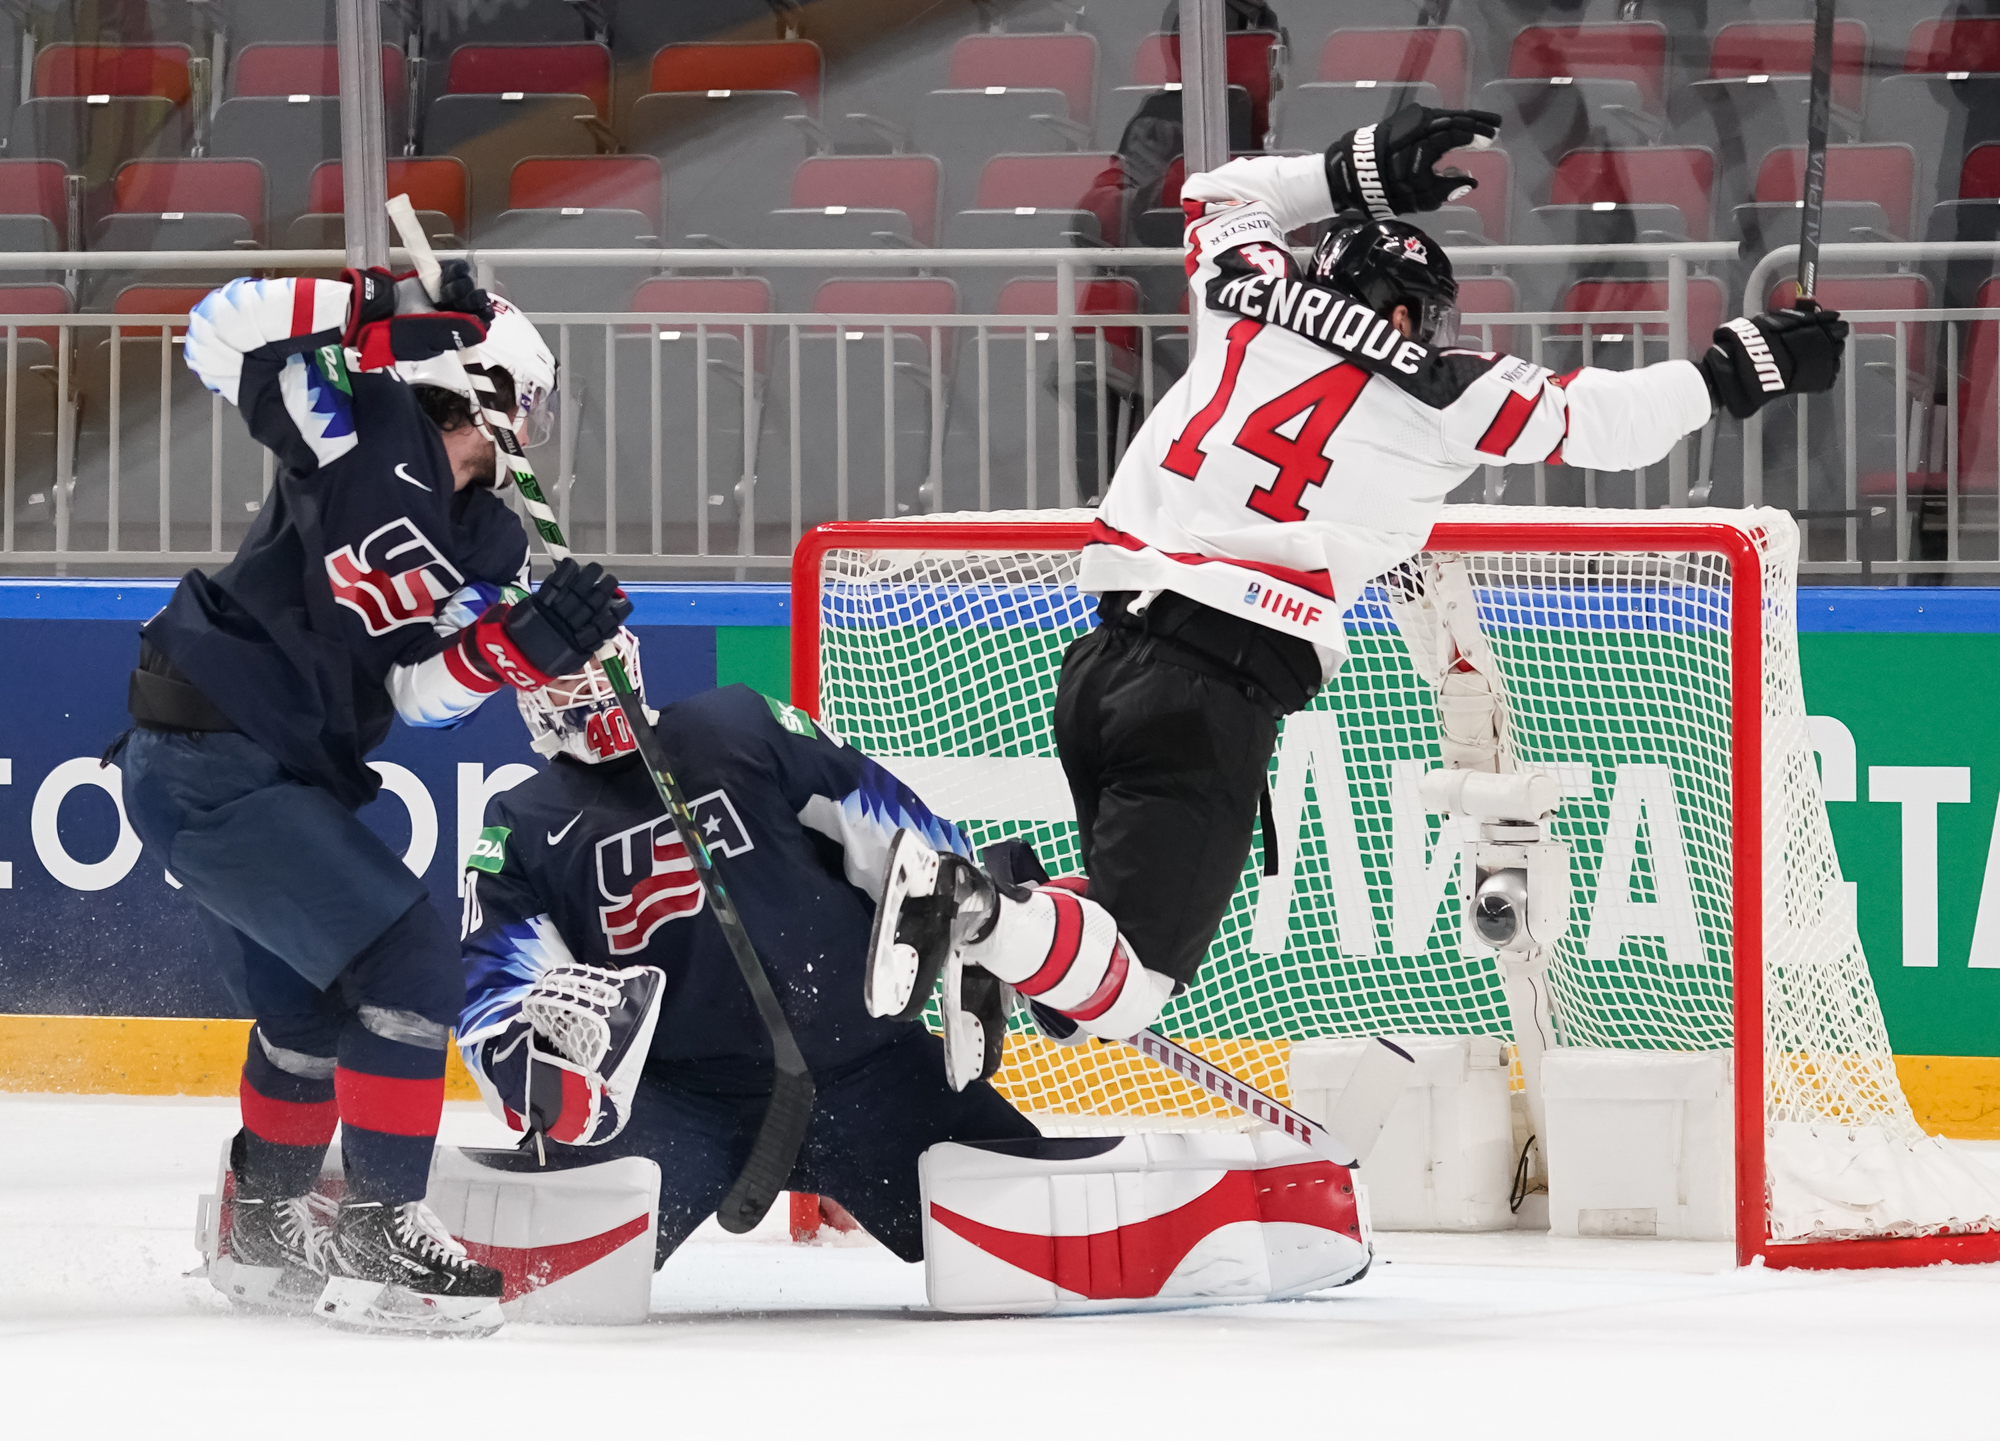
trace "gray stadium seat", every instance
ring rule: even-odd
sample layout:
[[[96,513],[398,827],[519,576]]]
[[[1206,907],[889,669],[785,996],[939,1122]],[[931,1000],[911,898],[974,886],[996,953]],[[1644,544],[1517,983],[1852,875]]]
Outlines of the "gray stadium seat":
[[[273,234],[280,232],[308,208],[308,189],[311,173],[321,161],[340,157],[340,102],[336,97],[240,97],[225,101],[219,108],[213,122],[210,153],[217,158],[253,157],[263,164],[269,188],[269,211],[267,222]]]
[[[764,216],[787,203],[793,171],[810,152],[806,130],[786,117],[805,115],[806,105],[790,91],[735,91],[710,94],[664,93],[641,96],[631,108],[624,143],[628,152],[654,155],[663,162],[667,178],[670,244],[684,244],[690,235],[707,235],[737,246],[760,245]]]

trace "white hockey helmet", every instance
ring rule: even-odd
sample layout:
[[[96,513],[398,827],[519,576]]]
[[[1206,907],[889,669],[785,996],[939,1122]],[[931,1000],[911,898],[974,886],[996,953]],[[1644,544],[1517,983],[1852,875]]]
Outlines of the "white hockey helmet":
[[[496,369],[508,373],[514,389],[513,425],[524,448],[545,444],[553,428],[558,365],[533,323],[506,299],[494,295],[491,299],[494,317],[480,345],[422,360],[396,363],[397,372],[408,384],[436,386],[465,396],[478,406],[491,397],[492,382],[482,371]]]
[[[601,663],[593,656],[580,670],[553,680],[546,686],[517,692],[517,702],[527,728],[532,748],[545,758],[563,754],[592,765],[635,751],[636,741]],[[622,627],[612,642],[650,723],[657,713],[643,706],[644,688],[638,641],[630,629]]]

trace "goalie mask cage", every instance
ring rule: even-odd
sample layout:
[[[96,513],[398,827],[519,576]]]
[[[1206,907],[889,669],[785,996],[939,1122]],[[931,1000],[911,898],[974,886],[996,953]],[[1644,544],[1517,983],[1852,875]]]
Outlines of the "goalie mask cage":
[[[1451,506],[1426,554],[1463,556],[1507,687],[1511,744],[1522,767],[1551,773],[1566,795],[1546,830],[1571,848],[1571,921],[1549,964],[1558,1045],[1733,1053],[1737,1259],[1776,1266],[1849,1267],[2000,1259],[2000,1189],[1979,1166],[1921,1130],[1902,1091],[1831,838],[1803,703],[1796,632],[1797,525],[1782,511],[1621,512]],[[1458,949],[1460,821],[1423,813],[1415,778],[1438,760],[1434,694],[1412,667],[1382,593],[1371,588],[1346,615],[1350,659],[1308,708],[1285,721],[1271,783],[1282,864],[1268,877],[1256,845],[1205,965],[1157,1026],[1283,1100],[1289,1043],[1335,1034],[1514,1034],[1497,962]],[[793,565],[793,697],[834,735],[880,760],[981,845],[1011,834],[1032,840],[1053,875],[1079,873],[1075,825],[1049,725],[1063,649],[1094,624],[1093,602],[1075,583],[1091,511],[949,515],[820,526],[801,541]],[[1244,1124],[1231,1109],[1121,1046],[1056,1046],[1016,1013],[997,1087],[1051,1132]]]

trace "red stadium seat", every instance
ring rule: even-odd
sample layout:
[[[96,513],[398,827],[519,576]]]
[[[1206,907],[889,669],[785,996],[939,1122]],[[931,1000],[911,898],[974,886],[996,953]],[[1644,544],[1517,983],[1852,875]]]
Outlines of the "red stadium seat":
[[[1810,75],[1812,66],[1813,24],[1811,20],[1784,23],[1738,22],[1724,25],[1715,33],[1708,77],[1716,79],[1740,78],[1755,75]],[[1858,20],[1837,20],[1835,26],[1833,50],[1833,100],[1858,114],[1862,105],[1869,46],[1868,28]]]
[[[1967,155],[1961,167],[1958,198],[1965,200],[2000,198],[2000,142],[1988,142],[1972,149]]]
[[[53,160],[0,160],[0,214],[41,215],[50,222],[60,238],[67,231],[66,172],[63,163]]]
[[[2000,72],[2000,18],[1927,19],[1911,31],[1903,68],[1907,73],[1968,72],[1974,74]]]
[[[981,169],[974,207],[982,210],[1028,208],[1062,210],[1088,210],[1097,215],[1102,237],[1116,237],[1122,234],[1123,173],[1121,158],[1116,154],[1055,153],[995,156]]]
[[[830,206],[902,211],[909,219],[912,238],[922,248],[936,245],[940,218],[941,178],[939,163],[931,156],[902,155],[898,156],[816,156],[801,163],[793,177],[789,203],[793,208],[818,209]]]
[[[1462,315],[1509,313],[1518,309],[1518,297],[1514,281],[1504,276],[1463,278],[1458,283],[1457,306]],[[1478,326],[1462,325],[1457,344],[1464,347],[1514,353],[1518,343],[1514,326],[1492,324],[1489,344],[1485,330]]]
[[[1931,286],[1925,277],[1911,273],[1858,277],[1821,277],[1816,280],[1815,298],[1826,307],[1840,311],[1925,309],[1931,306]],[[1928,372],[1927,327],[1923,322],[1905,322],[1908,361],[1913,374],[1921,376]],[[1788,278],[1770,289],[1766,307],[1778,310],[1792,306],[1797,295],[1796,282]],[[1894,337],[1895,321],[1851,321],[1853,331],[1858,334]],[[1849,364],[1857,358],[1850,347]]]
[[[647,216],[658,234],[663,221],[663,179],[660,161],[649,154],[587,157],[537,157],[518,161],[510,174],[508,209],[553,209],[571,208],[636,210]]]
[[[1096,37],[1079,31],[1048,34],[980,34],[964,36],[954,45],[949,59],[948,88],[981,89],[991,86],[1059,89],[1065,94],[1072,119],[1087,126],[1093,123],[1098,51]],[[1139,79],[1135,84],[1161,83]],[[1232,66],[1231,81],[1236,79]]]
[[[266,208],[266,178],[260,161],[242,159],[207,159],[199,160],[133,160],[121,166],[114,177],[110,209],[112,213],[214,212],[241,215],[249,224],[252,236],[261,243],[265,240]]]
[[[1917,163],[1914,148],[1901,142],[1828,146],[1826,158],[1825,199],[1831,200],[1874,202],[1881,205],[1895,239],[1910,237]],[[1759,169],[1753,197],[1758,202],[1792,202],[1803,195],[1805,147],[1784,147],[1769,152]]]
[[[246,45],[235,57],[229,94],[233,96],[285,96],[296,94],[339,96],[337,47],[330,44],[301,44],[268,42]],[[386,43],[382,48],[384,93],[399,108],[405,92],[405,64],[402,50]]]
[[[1274,91],[1275,63],[1281,36],[1271,31],[1241,31],[1226,35],[1227,84],[1244,87],[1251,100],[1251,140],[1260,149],[1270,129],[1270,105]],[[1179,34],[1154,34],[1144,39],[1134,59],[1132,84],[1148,86],[1179,82],[1181,77]]]
[[[609,117],[611,101],[611,55],[607,46],[590,41],[558,44],[463,45],[454,50],[447,61],[446,94],[581,94],[592,100],[600,117]]]
[[[1700,147],[1658,147],[1572,151],[1563,157],[1552,175],[1550,195],[1551,205],[1622,204],[1671,204],[1680,208],[1690,240],[1707,240],[1710,230],[1715,164],[1712,153]]]
[[[1565,294],[1560,309],[1569,312],[1665,311],[1668,303],[1668,284],[1663,280],[1584,280],[1573,283]],[[1699,354],[1724,318],[1726,302],[1721,282],[1713,277],[1693,276],[1688,281],[1688,343],[1691,354]],[[1647,336],[1664,336],[1667,332],[1666,322],[1643,322],[1640,327]],[[1556,326],[1555,334],[1580,334],[1581,325]],[[1592,328],[1600,331],[1606,327],[1600,323]],[[1626,322],[1615,322],[1622,329]]]
[[[731,314],[766,313],[772,310],[772,288],[767,280],[751,277],[654,277],[638,285],[628,306],[634,312],[664,312],[676,314]],[[758,325],[753,331],[753,365],[761,374],[767,357],[771,327]],[[637,327],[636,332],[643,335],[646,327]]]
[[[1521,31],[1511,47],[1507,73],[1510,78],[1581,77],[1624,79],[1636,82],[1646,107],[1657,113],[1664,112],[1667,33],[1665,26],[1654,20],[1565,26],[1532,26]]]
[[[1131,315],[1140,313],[1143,304],[1137,281],[1123,277],[1079,282],[1076,292],[1077,315]],[[1001,291],[994,312],[1000,314],[1049,316],[1057,313],[1058,301],[1056,281],[1042,278],[1017,278],[1007,283]],[[1126,353],[1128,358],[1137,354],[1138,331],[1131,327],[1106,327],[1106,344]],[[1075,328],[1079,339],[1094,340],[1095,331],[1080,326]],[[1020,334],[1020,329],[994,328],[993,334]]]
[[[838,278],[822,282],[815,294],[811,310],[824,314],[855,316],[954,314],[959,310],[956,283],[944,278],[870,278]],[[948,365],[955,348],[956,328],[941,328],[941,361]],[[927,349],[931,332],[929,326],[896,327],[896,335],[917,337]]]
[[[388,195],[408,194],[414,209],[440,212],[451,219],[456,234],[466,235],[468,207],[468,172],[463,162],[454,157],[430,157],[426,158],[390,159],[386,162]],[[329,160],[316,166],[310,178],[307,211],[315,213],[342,213],[344,206],[341,161]]]
[[[1319,57],[1317,78],[1321,81],[1421,81],[1436,85],[1444,108],[1464,107],[1468,88],[1470,43],[1467,30],[1457,27],[1426,27],[1422,28],[1362,28],[1335,30],[1326,40]]]
[[[47,315],[71,314],[74,308],[70,290],[59,284],[0,283],[0,316]],[[17,333],[22,340],[37,340],[53,348],[58,344],[61,332],[57,328],[23,326]],[[4,326],[0,326],[0,361],[4,361],[6,339]]]
[[[700,42],[668,45],[656,52],[651,65],[649,89],[651,93],[699,93],[714,90],[739,91],[788,91],[799,95],[816,115],[823,86],[824,62],[819,46],[808,39],[744,43]]]
[[[1469,194],[1451,203],[1474,209],[1481,217],[1485,238],[1492,243],[1503,244],[1508,241],[1511,187],[1511,161],[1505,150],[1495,147],[1482,150],[1468,148],[1450,152],[1440,164],[1462,171],[1477,181],[1477,187]],[[1412,221],[1422,227],[1422,216]]]
[[[112,314],[186,314],[211,292],[212,287],[134,285],[121,290],[112,307]],[[120,332],[126,338],[158,336],[161,331],[156,327],[125,328]],[[175,336],[185,335],[185,323],[168,327]]]
[[[186,45],[53,44],[43,48],[34,59],[33,94],[37,97],[80,97],[92,95],[159,96],[183,106],[190,97],[189,61],[191,52]]]

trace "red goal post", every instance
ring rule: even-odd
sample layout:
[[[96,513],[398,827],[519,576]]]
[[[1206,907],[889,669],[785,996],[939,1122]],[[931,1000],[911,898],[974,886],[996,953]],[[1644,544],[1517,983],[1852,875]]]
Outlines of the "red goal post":
[[[1727,715],[1719,719],[1727,738],[1729,1001],[1727,1043],[1734,1053],[1735,1241],[1738,1264],[1819,1269],[1982,1262],[2000,1259],[2000,1230],[1919,1226],[1920,1233],[1778,1239],[1773,1236],[1767,1129],[1775,1124],[1782,1077],[1768,1073],[1766,1047],[1766,754],[1767,681],[1798,688],[1792,584],[1796,573],[1797,529],[1782,511],[1693,511],[1640,517],[1632,513],[1455,506],[1430,537],[1427,553],[1532,558],[1617,557],[1643,575],[1642,562],[1705,556],[1726,590]],[[872,737],[850,733],[823,703],[844,678],[829,673],[828,617],[835,588],[860,585],[852,563],[840,577],[828,573],[834,557],[879,557],[890,587],[911,587],[909,564],[936,557],[924,584],[943,586],[954,557],[1061,556],[1080,552],[1091,530],[1089,511],[829,523],[802,538],[792,564],[792,694],[794,703],[867,751]],[[1852,1058],[1786,1055],[1779,1069],[1815,1090]],[[916,706],[920,684],[906,665],[900,672]],[[1010,582],[950,581],[970,589]],[[1843,1110],[1833,1120],[1852,1125],[1856,1117]],[[1773,629],[1773,613],[1780,607],[1784,624]],[[1893,1099],[1909,1114],[1898,1086]],[[1621,574],[1616,560],[1603,569]]]

